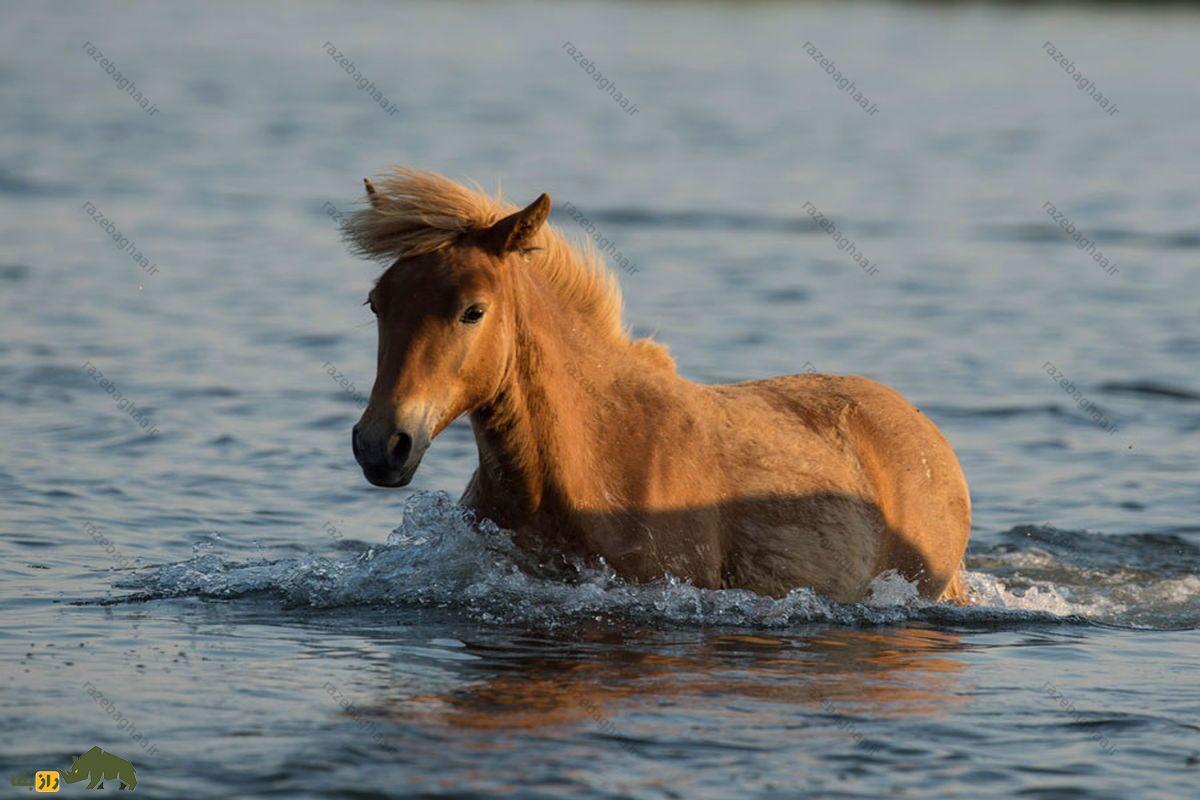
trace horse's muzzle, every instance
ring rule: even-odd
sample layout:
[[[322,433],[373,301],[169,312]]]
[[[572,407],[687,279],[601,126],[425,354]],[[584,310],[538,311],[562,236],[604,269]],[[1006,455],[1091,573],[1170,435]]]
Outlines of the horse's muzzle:
[[[384,487],[403,487],[410,483],[430,442],[428,434],[424,430],[409,432],[398,430],[385,437],[362,430],[361,425],[355,425],[352,431],[352,446],[355,457],[367,480],[374,485]]]

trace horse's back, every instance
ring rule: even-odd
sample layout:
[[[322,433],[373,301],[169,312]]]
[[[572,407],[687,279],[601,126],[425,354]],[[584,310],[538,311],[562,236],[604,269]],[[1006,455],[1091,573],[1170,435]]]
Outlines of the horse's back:
[[[837,587],[817,587],[835,595],[850,596],[860,582],[891,568],[918,582],[924,595],[938,597],[951,585],[960,565],[970,529],[970,504],[966,483],[953,450],[934,424],[895,390],[863,377],[805,374],[710,387],[726,414],[745,418],[738,447],[754,454],[741,462],[743,473],[732,477],[755,494],[791,497],[800,514],[800,525],[818,529],[814,540],[830,551],[827,559],[843,558]],[[838,515],[846,533],[832,544],[833,515]],[[773,541],[767,549],[778,552],[785,542]],[[818,530],[825,519],[829,533]]]

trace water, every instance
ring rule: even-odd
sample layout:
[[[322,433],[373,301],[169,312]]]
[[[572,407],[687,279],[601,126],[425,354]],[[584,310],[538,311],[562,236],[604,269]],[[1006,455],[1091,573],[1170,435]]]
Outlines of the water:
[[[1200,17],[1187,10],[742,4],[316,6],[3,4],[0,31],[0,555],[0,775],[63,767],[94,744],[134,761],[146,797],[881,797],[1193,797],[1200,768],[1196,631],[1200,623],[1200,500],[1195,487],[1200,422],[1196,264],[1200,114],[1191,87]],[[409,490],[368,487],[350,457],[349,430],[373,377],[374,331],[362,301],[377,268],[346,256],[330,209],[349,210],[365,176],[397,162],[502,186],[516,201],[551,192],[558,226],[580,233],[561,208],[570,200],[639,268],[619,273],[634,331],[664,340],[689,378],[717,382],[812,369],[868,375],[899,388],[937,422],[957,449],[973,491],[969,608],[923,604],[903,581],[881,578],[867,604],[841,606],[802,590],[779,600],[670,583],[634,587],[599,569],[563,584],[523,573],[504,531],[472,527],[453,503],[475,464],[470,430],[457,424],[438,439]],[[1108,116],[1045,53],[1051,39],[1121,110]],[[866,115],[802,49],[810,40],[880,107]],[[565,52],[568,40],[641,109],[631,118]],[[811,207],[832,218],[879,270],[866,273],[812,220]],[[146,114],[82,47],[101,50],[161,110]],[[1044,204],[1060,209],[1120,271],[1110,274],[1069,240]],[[397,107],[382,109],[328,56],[330,41]],[[84,203],[134,241],[150,268],[118,249]],[[1048,361],[1098,409],[1096,418],[1049,374]],[[137,409],[122,409],[87,370],[98,369]]]

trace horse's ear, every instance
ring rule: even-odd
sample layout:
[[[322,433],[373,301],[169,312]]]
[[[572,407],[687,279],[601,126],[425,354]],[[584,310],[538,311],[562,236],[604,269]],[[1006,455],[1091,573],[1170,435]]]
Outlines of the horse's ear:
[[[363,181],[368,198],[372,206],[377,209],[383,205],[383,198],[376,190],[369,178],[364,177]]]
[[[550,212],[551,204],[549,196],[543,193],[527,207],[498,221],[484,232],[484,241],[487,248],[500,255],[511,253],[528,247],[537,233],[546,221]]]

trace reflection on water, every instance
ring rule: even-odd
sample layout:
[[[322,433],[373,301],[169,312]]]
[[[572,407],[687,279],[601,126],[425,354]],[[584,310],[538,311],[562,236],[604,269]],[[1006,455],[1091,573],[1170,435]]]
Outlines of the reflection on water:
[[[744,700],[799,707],[810,712],[827,708],[869,715],[946,713],[961,701],[962,663],[949,656],[961,648],[960,636],[931,630],[862,631],[833,629],[814,636],[780,638],[733,634],[707,638],[698,652],[679,655],[646,652],[636,640],[631,647],[601,631],[583,638],[578,655],[522,660],[518,670],[492,675],[450,695],[411,697],[412,709],[390,704],[390,713],[431,724],[473,728],[539,727],[628,714],[636,710],[700,705],[715,697],[725,706]]]

